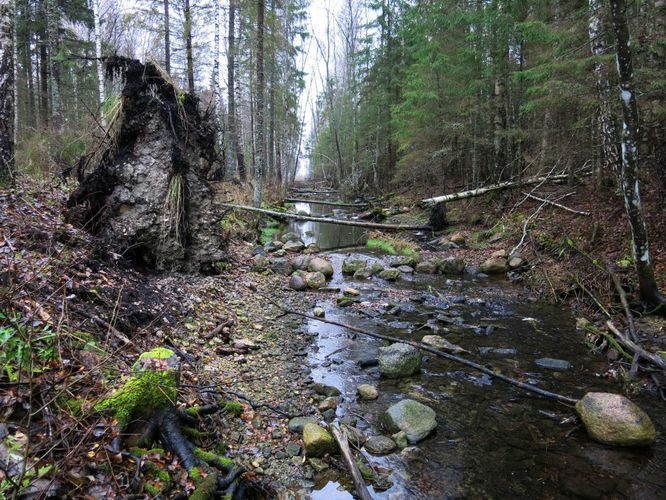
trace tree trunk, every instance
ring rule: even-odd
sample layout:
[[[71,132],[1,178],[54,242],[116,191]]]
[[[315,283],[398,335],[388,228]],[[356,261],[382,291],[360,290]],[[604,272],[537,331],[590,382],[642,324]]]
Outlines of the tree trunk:
[[[12,178],[15,164],[14,155],[14,115],[15,111],[14,102],[14,65],[13,32],[15,19],[14,0],[0,0],[0,184],[7,182]]]
[[[62,133],[64,129],[64,122],[62,113],[63,109],[60,90],[59,63],[57,59],[59,52],[59,20],[57,0],[46,0],[46,14],[48,37],[48,56],[51,87],[51,123],[53,128],[56,133]]]
[[[246,182],[247,176],[243,149],[241,142],[240,125],[236,108],[236,85],[235,81],[236,71],[235,55],[236,50],[235,37],[235,19],[237,7],[235,0],[230,0],[229,4],[228,47],[228,52],[227,56],[228,60],[227,67],[228,80],[229,132],[231,142],[236,157],[238,172],[241,182]]]
[[[99,0],[92,0],[92,6],[94,21],[95,51],[98,86],[98,96],[100,108],[100,123],[103,128],[106,129],[106,125],[104,113],[105,91],[105,85],[104,70],[101,58],[102,58],[101,30],[100,25],[100,19]]]
[[[186,46],[186,60],[187,70],[188,92],[193,95],[195,90],[194,85],[193,51],[192,42],[192,16],[190,0],[185,0],[184,5],[184,35]]]
[[[256,94],[256,148],[254,198],[254,203],[255,207],[260,207],[262,198],[262,179],[266,162],[264,127],[265,99],[264,98],[265,89],[264,72],[264,26],[265,0],[257,0],[257,45],[256,68],[257,81]]]
[[[632,245],[634,260],[639,280],[641,300],[651,305],[662,306],[666,304],[666,300],[658,291],[649,249],[647,229],[642,212],[640,193],[638,143],[639,124],[637,103],[632,81],[633,77],[631,44],[626,16],[626,8],[624,0],[610,0],[616,43],[616,57],[621,100],[624,120],[622,139],[622,185],[625,207],[628,217],[632,235]]]
[[[597,176],[597,182],[601,184],[602,179],[612,172],[619,176],[621,168],[621,161],[617,145],[618,141],[617,133],[610,100],[611,88],[608,77],[605,73],[603,65],[598,59],[604,56],[607,51],[603,37],[602,21],[602,2],[598,0],[589,0],[589,17],[588,30],[592,54],[595,59],[593,66],[593,71],[599,104],[597,119],[602,148],[602,165]]]
[[[269,63],[270,71],[269,69],[268,97],[269,115],[268,138],[268,144],[267,153],[269,178],[271,181],[278,178],[275,168],[275,142],[276,114],[275,110],[276,62],[276,52],[277,50],[275,36],[272,36],[269,52],[270,61]],[[275,33],[275,24],[276,15],[275,0],[271,0],[270,5],[273,23],[271,27],[271,36]]]
[[[49,104],[48,81],[48,40],[45,28],[42,28],[39,33],[38,46],[39,44],[39,102],[40,122],[43,127],[47,127],[49,123]],[[45,23],[46,15],[46,11],[42,4],[41,14]]]
[[[170,75],[171,69],[171,59],[170,36],[170,28],[169,5],[169,0],[164,0],[163,4],[164,8],[164,42],[165,64],[165,69],[166,73]]]
[[[224,176],[225,166],[223,122],[223,110],[220,83],[220,19],[221,9],[220,0],[213,0],[214,18],[214,54],[212,84],[212,94],[215,122],[217,130],[216,137],[219,151],[223,158],[216,167],[212,175],[213,180],[221,180]]]

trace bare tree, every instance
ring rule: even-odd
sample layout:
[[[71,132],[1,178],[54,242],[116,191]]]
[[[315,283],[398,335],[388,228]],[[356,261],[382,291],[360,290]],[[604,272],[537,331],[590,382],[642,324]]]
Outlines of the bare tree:
[[[191,5],[190,4],[190,0],[185,0],[184,5],[184,30],[183,35],[186,45],[186,65],[188,88],[189,93],[194,94],[194,70],[193,57],[192,34],[193,25]]]
[[[616,37],[616,57],[621,100],[624,121],[622,139],[622,186],[625,206],[632,234],[633,254],[639,281],[641,301],[651,305],[663,307],[666,303],[666,299],[660,294],[656,283],[653,266],[649,250],[647,228],[643,217],[640,193],[638,140],[639,134],[639,121],[637,103],[633,85],[632,51],[626,15],[625,0],[610,0],[614,30]]]
[[[0,183],[8,181],[11,177],[14,170],[14,115],[15,111],[14,102],[14,66],[13,25],[15,17],[14,0],[0,0]]]
[[[62,112],[62,102],[60,88],[59,67],[59,63],[57,59],[59,51],[59,33],[60,21],[57,0],[46,0],[46,18],[48,42],[48,68],[50,73],[51,89],[51,123],[54,129],[57,133],[61,133],[64,128],[64,124]]]
[[[164,10],[164,44],[165,66],[166,73],[170,75],[171,69],[171,59],[170,36],[170,19],[169,4],[169,0],[164,0],[163,4]]]
[[[235,20],[237,8],[237,4],[235,0],[230,0],[229,4],[227,65],[228,79],[228,95],[229,133],[235,154],[238,167],[238,171],[241,182],[246,182],[246,168],[245,164],[244,153],[241,142],[240,122],[238,118],[236,103],[236,86],[235,82],[236,66]]]

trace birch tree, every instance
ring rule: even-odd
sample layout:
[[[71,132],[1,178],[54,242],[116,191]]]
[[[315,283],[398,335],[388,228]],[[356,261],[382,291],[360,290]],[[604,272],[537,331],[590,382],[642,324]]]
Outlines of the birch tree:
[[[60,21],[57,0],[46,0],[46,17],[48,44],[48,68],[50,72],[51,120],[52,127],[56,133],[63,133],[64,125],[62,103],[60,88],[59,67],[58,55],[59,53],[59,42],[58,44]]]
[[[106,125],[103,107],[105,100],[105,85],[104,70],[102,60],[102,47],[101,34],[100,11],[99,0],[92,0],[92,7],[94,23],[95,50],[98,88],[98,96],[100,108],[100,123],[103,129],[106,129]]]
[[[255,169],[254,202],[255,207],[260,207],[262,196],[262,186],[265,164],[266,164],[265,151],[264,116],[265,112],[265,100],[264,96],[265,92],[264,57],[264,32],[265,0],[257,0],[257,43],[256,66],[256,149]]]
[[[633,84],[633,73],[631,43],[626,15],[625,0],[610,0],[614,32],[616,36],[616,57],[620,95],[623,113],[622,156],[622,186],[625,208],[628,216],[632,237],[633,256],[638,276],[641,300],[650,305],[662,307],[666,304],[666,299],[660,294],[656,283],[652,261],[649,250],[647,228],[643,217],[640,193],[638,140],[639,136],[639,122],[637,102]]]
[[[165,68],[166,72],[170,75],[171,71],[171,58],[170,35],[170,9],[169,0],[163,0],[164,18],[164,46]]]
[[[14,170],[14,115],[15,111],[14,102],[14,70],[13,25],[15,17],[14,6],[14,0],[0,0],[0,183],[7,182],[11,177]]]
[[[229,133],[236,159],[239,177],[243,184],[246,180],[246,170],[244,154],[241,139],[240,121],[238,117],[236,102],[236,85],[235,81],[236,71],[236,53],[235,24],[237,5],[236,0],[230,0],[229,5],[228,28],[228,37],[227,64],[228,80],[227,84],[228,90],[228,95]]]

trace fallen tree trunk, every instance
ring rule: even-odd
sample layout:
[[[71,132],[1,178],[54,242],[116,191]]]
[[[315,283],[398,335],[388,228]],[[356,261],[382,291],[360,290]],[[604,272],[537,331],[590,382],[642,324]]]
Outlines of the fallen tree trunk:
[[[536,184],[549,181],[564,180],[568,178],[568,174],[560,174],[551,176],[527,178],[520,181],[509,181],[471,190],[440,196],[422,200],[421,203],[428,206],[435,205],[452,201],[480,196],[489,192],[528,185]]]
[[[541,198],[532,194],[523,192],[523,194],[527,197],[556,207],[574,214],[586,216],[591,216],[590,212],[582,211],[575,210],[565,206],[556,202]]]
[[[354,460],[354,458],[351,452],[346,434],[335,425],[331,424],[329,427],[333,435],[337,442],[342,455],[353,480],[359,500],[372,500],[372,497],[367,487],[360,471]]]
[[[662,370],[666,371],[666,359],[665,359],[658,355],[650,352],[644,349],[628,338],[621,332],[617,328],[609,319],[606,323],[608,329],[618,340],[623,346],[645,360],[658,367]]]
[[[345,207],[360,208],[364,208],[368,206],[368,203],[354,203],[334,202],[321,200],[317,200],[294,198],[285,198],[283,202],[296,203],[312,203],[320,205],[334,206]]]
[[[353,221],[348,220],[288,213],[233,204],[221,204],[220,206],[228,208],[258,213],[270,216],[279,219],[288,219],[326,223],[374,229],[378,229],[391,231],[406,230],[429,230],[429,226],[423,226],[396,224],[387,224],[367,222]]]
[[[270,302],[287,314],[292,314],[313,320],[341,327],[357,333],[378,339],[393,342],[398,342],[410,345],[420,350],[431,353],[454,362],[468,366],[510,384],[530,392],[571,405],[575,405],[579,400],[552,392],[518,380],[502,374],[492,369],[459,356],[441,351],[421,343],[392,337],[371,332],[343,323],[323,318],[319,318],[308,314],[286,308],[277,303],[269,298],[264,296]]]

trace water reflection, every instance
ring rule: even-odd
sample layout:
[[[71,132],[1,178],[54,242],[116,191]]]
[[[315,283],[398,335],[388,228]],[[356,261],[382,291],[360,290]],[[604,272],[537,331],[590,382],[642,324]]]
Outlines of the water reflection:
[[[307,245],[313,243],[317,243],[321,250],[328,250],[363,245],[367,242],[367,233],[364,228],[338,225],[329,223],[322,223],[310,221],[290,221],[288,230],[295,232],[300,234],[303,242]],[[341,218],[345,218],[344,212],[337,210],[331,210],[331,207],[314,203],[304,203],[300,202],[295,204],[295,212],[309,215]]]

